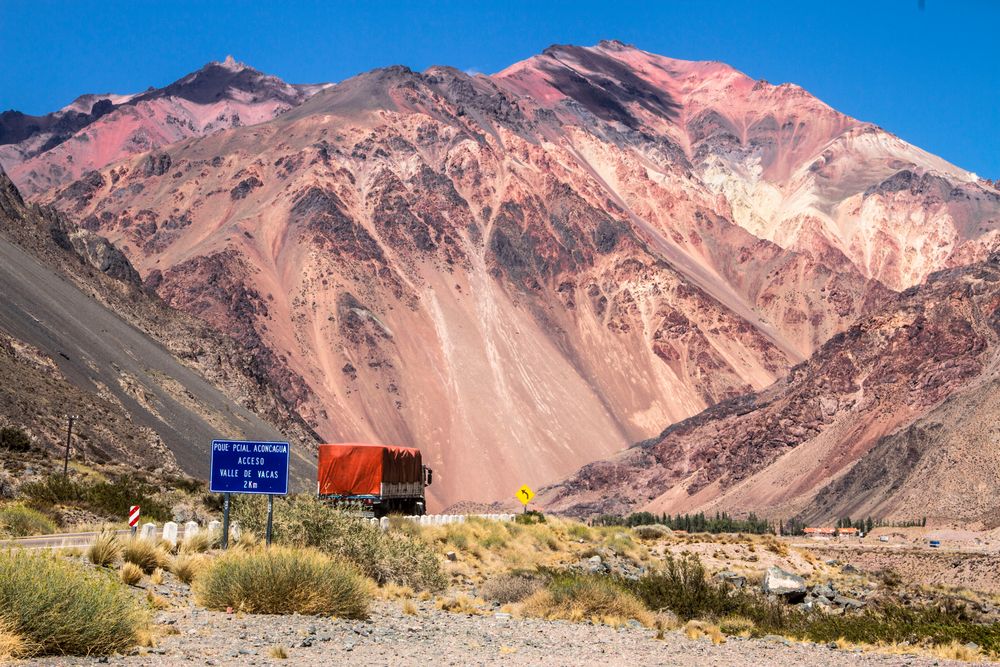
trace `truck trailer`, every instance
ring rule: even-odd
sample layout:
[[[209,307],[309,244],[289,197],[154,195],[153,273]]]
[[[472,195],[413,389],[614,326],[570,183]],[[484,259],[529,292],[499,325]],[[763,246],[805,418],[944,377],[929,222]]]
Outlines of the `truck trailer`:
[[[432,470],[422,464],[420,449],[396,446],[353,443],[338,443],[319,445],[318,484],[318,498],[333,504],[351,506],[378,517],[394,512],[413,515],[423,515],[426,511],[424,488],[432,483]]]

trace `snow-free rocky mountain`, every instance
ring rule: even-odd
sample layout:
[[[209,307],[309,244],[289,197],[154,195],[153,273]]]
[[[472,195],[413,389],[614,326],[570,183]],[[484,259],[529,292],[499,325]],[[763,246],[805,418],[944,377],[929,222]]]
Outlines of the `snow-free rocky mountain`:
[[[97,118],[88,96],[69,125],[48,116],[33,132],[5,120],[0,161],[23,190],[120,247],[150,288],[172,306],[200,317],[251,351],[281,397],[325,440],[383,441],[420,447],[436,472],[431,508],[462,500],[506,499],[520,484],[550,485],[696,414],[708,430],[722,428],[734,400],[751,412],[760,400],[737,398],[790,385],[838,340],[844,355],[871,355],[865,336],[850,337],[851,327],[899,307],[901,297],[939,270],[985,263],[999,243],[1000,195],[994,184],[921,150],[875,126],[847,117],[794,85],[754,80],[722,63],[673,60],[613,41],[592,47],[556,46],[489,77],[438,66],[419,73],[400,66],[374,70],[331,86],[292,86],[231,61],[213,64],[161,90],[109,100]],[[776,461],[774,449],[752,431],[738,442],[700,437],[668,452],[689,459],[642,458],[643,470],[616,464],[617,477],[593,487],[625,508],[689,509],[714,501],[736,482]],[[852,494],[848,472],[883,440],[942,406],[957,384],[946,384],[860,441],[848,432],[824,436],[837,462],[818,470],[786,469],[769,483],[798,490],[777,504],[802,512],[832,480]],[[576,512],[601,508],[578,474],[541,498]],[[851,408],[821,377],[800,410],[825,415],[830,399],[865,415],[871,404],[856,398]],[[776,506],[771,495],[746,492],[737,510]],[[815,429],[803,422],[804,435],[783,441],[787,451],[804,450]],[[946,308],[927,308],[930,318],[955,316]],[[868,360],[852,380],[862,393]],[[827,493],[824,507],[834,513],[838,500]],[[933,344],[912,354],[935,354]]]

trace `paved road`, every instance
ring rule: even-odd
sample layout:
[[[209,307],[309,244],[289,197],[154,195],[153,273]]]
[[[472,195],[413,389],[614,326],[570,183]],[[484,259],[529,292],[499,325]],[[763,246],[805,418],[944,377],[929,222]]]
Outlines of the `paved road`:
[[[87,547],[95,538],[100,533],[96,531],[84,532],[66,533],[16,538],[5,540],[0,540],[0,549],[13,548],[19,548],[37,550],[43,549],[82,548]],[[118,535],[124,537],[130,534],[129,529],[113,530]],[[183,539],[184,531],[178,530],[178,540]],[[162,537],[162,529],[158,528],[156,534],[157,538]]]

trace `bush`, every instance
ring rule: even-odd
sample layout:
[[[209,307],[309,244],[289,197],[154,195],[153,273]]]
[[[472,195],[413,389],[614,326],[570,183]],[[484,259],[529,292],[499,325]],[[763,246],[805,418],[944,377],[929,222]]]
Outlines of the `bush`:
[[[624,589],[618,581],[608,576],[567,572],[554,573],[548,584],[525,601],[523,610],[526,614],[549,619],[561,619],[575,621],[594,619],[608,623],[617,623],[630,618],[646,625],[653,625],[653,616],[638,598]]]
[[[149,620],[127,589],[107,575],[50,555],[41,555],[24,551],[0,552],[0,615],[9,625],[9,631],[24,639],[25,644],[24,655],[28,657],[43,655],[104,655],[123,652],[134,644],[138,633]]]
[[[115,480],[93,482],[81,481],[59,474],[50,474],[42,479],[22,485],[20,491],[34,507],[50,507],[54,505],[70,505],[83,508],[103,516],[122,518],[126,515],[130,505],[141,504],[142,516],[158,521],[167,521],[172,518],[170,508],[153,497],[156,492],[156,487],[131,477],[123,477]]]
[[[131,538],[125,542],[122,552],[123,559],[138,566],[144,573],[149,574],[159,567],[163,567],[167,562],[167,555],[157,543],[151,540],[136,538]]]
[[[647,525],[640,525],[633,528],[633,532],[641,539],[648,539],[655,540],[667,537],[673,534],[672,530],[660,524],[649,524]]]
[[[448,583],[436,554],[422,541],[403,535],[387,534],[369,521],[332,508],[320,502],[314,496],[304,495],[286,497],[285,502],[276,502],[274,506],[273,539],[276,543],[297,547],[311,547],[354,564],[367,576],[382,584],[390,582],[425,590],[440,590]],[[251,496],[243,496],[233,503],[233,518],[239,521],[243,530],[263,535],[266,521],[265,499]]]
[[[31,440],[27,434],[21,429],[10,427],[4,427],[0,429],[0,449],[5,449],[12,452],[26,452],[30,451],[32,444]]]
[[[544,579],[538,575],[531,572],[519,571],[513,571],[496,576],[486,581],[482,587],[482,595],[487,600],[501,604],[505,604],[521,602],[537,592],[546,585]]]
[[[537,510],[530,510],[519,514],[515,514],[514,519],[515,523],[523,525],[529,525],[541,523],[545,523],[546,519],[543,513]]]
[[[663,570],[646,575],[627,585],[653,611],[669,610],[685,621],[697,618],[717,618],[736,613],[739,606],[731,589],[726,584],[709,579],[703,566],[697,556],[687,553],[677,556],[666,552]]]
[[[122,552],[122,546],[113,532],[105,531],[98,535],[88,548],[86,554],[89,561],[96,565],[106,567],[113,565],[121,556]]]
[[[16,537],[54,533],[57,528],[56,524],[48,517],[35,509],[17,504],[0,507],[0,533]]]
[[[209,609],[223,610],[228,607],[248,613],[333,615],[346,618],[366,618],[370,601],[370,592],[364,579],[353,565],[329,557],[315,550],[277,547],[257,552],[229,552],[217,558],[195,582],[196,600]]]

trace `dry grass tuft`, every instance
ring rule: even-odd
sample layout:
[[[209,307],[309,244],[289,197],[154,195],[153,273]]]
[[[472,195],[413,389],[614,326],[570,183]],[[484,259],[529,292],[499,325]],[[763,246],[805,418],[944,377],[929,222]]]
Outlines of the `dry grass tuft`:
[[[203,553],[209,551],[217,544],[219,537],[215,532],[204,531],[200,531],[191,535],[187,535],[181,542],[178,549],[179,553],[184,554]]]
[[[287,650],[282,646],[277,645],[269,647],[267,654],[269,658],[276,659],[288,659],[289,656]]]
[[[125,561],[137,565],[145,574],[150,574],[156,569],[167,565],[168,561],[167,554],[156,541],[132,538],[126,541],[122,550],[122,556]]]
[[[196,602],[210,609],[223,610],[229,607],[245,613],[334,615],[346,618],[367,618],[371,594],[368,582],[352,564],[332,558],[312,549],[293,549],[285,547],[274,547],[265,551],[231,551],[217,558],[196,580],[194,585]]]
[[[149,590],[146,595],[147,602],[150,607],[157,610],[162,610],[169,607],[169,601],[165,598],[156,594]]]
[[[14,625],[0,618],[0,663],[6,662],[31,653],[24,638],[13,629]]]
[[[402,610],[403,614],[408,615],[418,615],[418,609],[415,603],[409,599],[405,599],[402,604]]]
[[[144,572],[136,563],[128,562],[123,563],[119,571],[119,577],[122,582],[131,586],[136,586],[142,579]]]
[[[455,596],[450,598],[439,598],[436,603],[437,608],[447,612],[471,615],[481,615],[483,612],[481,607],[486,603],[480,599],[474,599],[464,593],[460,593]]]
[[[544,586],[544,582],[540,577],[529,572],[508,572],[496,576],[487,580],[482,587],[482,594],[485,599],[502,604],[521,602],[535,593]]]
[[[114,532],[104,531],[95,538],[94,542],[89,545],[86,554],[89,561],[95,565],[105,567],[109,567],[113,565],[121,558],[122,552],[122,546]]]
[[[410,587],[389,582],[378,588],[378,593],[382,598],[387,600],[406,599],[414,597],[415,591]]]
[[[604,577],[593,575],[560,574],[552,579],[545,588],[535,593],[524,602],[521,610],[527,615],[553,620],[557,619],[575,621],[590,620],[614,625],[624,620],[635,620],[650,628],[654,623],[654,616],[636,596],[622,589]]]
[[[154,585],[162,585],[164,581],[164,571],[162,567],[157,567],[150,576],[150,582]]]
[[[701,621],[691,620],[684,627],[684,634],[690,639],[697,640],[703,637],[707,637],[711,640],[713,644],[720,644],[725,642],[725,638],[719,627],[715,625]]]
[[[179,580],[190,586],[207,564],[207,557],[197,554],[187,553],[183,553],[174,557],[170,565],[170,569]]]

